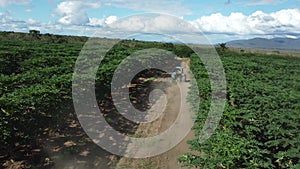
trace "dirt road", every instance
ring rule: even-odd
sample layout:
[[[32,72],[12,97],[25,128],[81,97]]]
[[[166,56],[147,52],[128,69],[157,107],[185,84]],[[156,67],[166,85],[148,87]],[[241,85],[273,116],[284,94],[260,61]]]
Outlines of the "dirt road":
[[[163,115],[155,121],[150,123],[145,124],[141,124],[136,131],[136,135],[143,137],[147,137],[156,135],[166,130],[175,122],[180,110],[189,111],[189,106],[187,102],[188,93],[190,84],[189,82],[180,82],[176,83],[173,81],[173,85],[170,85],[165,88],[168,103],[166,107]],[[194,134],[191,130],[184,139],[178,144],[173,148],[166,152],[157,156],[143,159],[139,159],[121,158],[119,162],[116,167],[118,169],[125,169],[129,168],[140,169],[179,169],[182,167],[178,162],[178,158],[185,153],[190,152],[189,145],[186,141],[194,139]],[[189,71],[189,60],[181,63],[184,68],[187,75],[187,80],[191,79],[190,78]],[[167,80],[172,81],[171,79],[156,79],[159,81],[165,81]],[[183,114],[190,114],[190,112],[183,112]],[[157,100],[158,103],[162,102],[161,100]]]
[[[177,169],[181,168],[181,166],[178,162],[178,158],[185,153],[190,152],[189,145],[186,141],[194,139],[194,132],[190,131],[186,137],[175,147],[169,151],[161,155],[159,164],[159,168],[164,169]],[[160,131],[164,131],[169,125],[172,125],[170,123],[175,117],[172,115],[168,116],[164,116],[160,130]],[[189,72],[189,60],[185,61],[187,62],[182,62],[182,66],[185,67],[185,72],[188,80],[191,78]],[[190,83],[179,83],[180,86],[181,84],[181,92],[187,94],[189,90]],[[187,96],[189,95],[184,95],[185,97],[180,99],[185,99],[183,106],[185,106],[185,110],[189,111],[189,106],[187,102]],[[174,104],[179,101],[180,96],[175,96],[173,97],[178,99],[174,101]],[[175,110],[170,109],[168,111],[172,112]],[[170,90],[175,90],[171,88]]]

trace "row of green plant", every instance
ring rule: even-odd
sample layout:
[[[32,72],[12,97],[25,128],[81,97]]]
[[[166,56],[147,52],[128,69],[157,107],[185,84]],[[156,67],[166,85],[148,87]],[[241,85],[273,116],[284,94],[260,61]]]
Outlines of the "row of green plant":
[[[4,40],[0,41],[0,62],[1,66],[0,83],[0,136],[1,152],[13,156],[15,149],[15,145],[26,144],[33,144],[39,134],[47,127],[51,126],[55,127],[64,120],[65,115],[68,113],[66,108],[71,100],[71,95],[72,71],[79,51],[80,51],[82,44],[60,44],[47,42],[31,41],[27,41],[20,39],[14,39],[10,40]]]
[[[110,93],[111,80],[115,70],[122,60],[135,52],[143,49],[156,48],[162,49],[174,52],[180,55],[189,55],[192,51],[183,45],[174,45],[170,43],[149,42],[145,42],[133,40],[125,40],[121,41],[106,39],[99,39],[91,40],[85,45],[87,38],[83,37],[62,36],[58,35],[44,34],[34,35],[22,33],[6,32],[0,32],[0,132],[0,154],[15,156],[16,145],[33,144],[44,129],[49,127],[58,128],[64,123],[66,114],[74,113],[72,102],[72,79],[76,61],[78,57],[86,55],[88,60],[85,64],[92,64],[94,61],[99,62],[100,58],[104,57],[98,69],[95,84],[97,96],[99,97]],[[117,43],[109,50],[109,44]],[[88,49],[86,53],[80,53],[83,49]],[[107,52],[103,55],[103,48]]]
[[[226,49],[218,51],[226,73],[227,85],[227,103],[221,120],[218,127],[213,135],[204,144],[199,142],[198,137],[206,119],[210,105],[210,82],[209,77],[202,61],[196,56],[192,54],[191,61],[191,70],[196,78],[199,86],[190,90],[199,90],[200,95],[195,97],[191,91],[190,100],[199,96],[201,100],[197,119],[195,123],[194,129],[197,136],[195,140],[190,141],[191,149],[200,152],[196,154],[188,153],[180,157],[179,160],[184,166],[200,166],[200,168],[300,168],[300,106],[299,102],[300,96],[300,59],[294,57],[248,53],[238,53]]]

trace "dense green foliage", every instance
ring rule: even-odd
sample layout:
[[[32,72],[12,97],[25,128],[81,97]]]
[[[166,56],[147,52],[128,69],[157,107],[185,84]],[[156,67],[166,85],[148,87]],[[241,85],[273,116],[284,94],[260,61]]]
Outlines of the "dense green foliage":
[[[6,152],[13,152],[15,143],[21,144],[32,143],[45,127],[56,127],[63,123],[65,116],[69,113],[73,113],[72,98],[72,78],[76,60],[77,59],[84,44],[88,39],[84,37],[60,36],[61,35],[41,34],[35,35],[22,33],[6,32],[0,32],[0,125],[0,150]],[[179,45],[177,49],[172,43],[144,42],[133,40],[125,40],[119,42],[107,52],[106,56],[99,67],[96,78],[96,87],[97,95],[109,94],[110,89],[111,80],[115,70],[122,60],[134,52],[139,50],[151,48],[157,48],[175,52],[179,55],[184,54],[185,50],[191,52],[189,48]],[[96,53],[104,47],[99,45],[96,40],[94,45],[88,46],[97,48],[89,51]],[[105,39],[100,39],[101,45],[105,45],[113,40]],[[91,57],[90,59],[100,59]]]
[[[300,168],[300,102],[300,59],[291,57],[266,55],[262,54],[240,53],[233,52],[228,49],[220,49],[219,53],[225,69],[227,81],[227,104],[219,126],[214,135],[203,144],[199,144],[197,139],[190,141],[191,149],[198,151],[201,154],[185,154],[179,160],[186,166],[199,166],[203,168]],[[30,144],[41,132],[45,127],[56,127],[64,120],[65,114],[72,113],[72,77],[76,60],[87,38],[82,37],[59,36],[50,34],[42,35],[32,35],[28,34],[0,32],[0,39],[0,149],[1,153],[13,153],[15,143]],[[181,57],[191,57],[191,69],[199,85],[195,88],[191,88],[190,97],[191,102],[200,96],[200,107],[194,128],[198,137],[205,120],[210,104],[210,81],[202,62],[187,46],[177,44],[153,42],[144,42],[133,40],[123,40],[113,47],[101,63],[97,73],[96,84],[96,93],[102,95],[110,92],[110,82],[115,70],[122,60],[131,54],[142,49],[157,48],[170,51]],[[193,90],[199,90],[199,96],[194,94]],[[103,39],[109,43],[109,39]]]
[[[1,145],[11,150],[15,142],[25,142],[31,140],[44,128],[51,125],[56,125],[57,120],[62,120],[63,114],[62,108],[69,101],[71,101],[71,82],[73,66],[75,62],[82,45],[78,43],[61,44],[35,41],[24,41],[18,39],[14,40],[2,40],[0,47],[0,62],[1,66],[0,83],[0,115]]]
[[[299,102],[300,98],[300,59],[296,58],[279,56],[271,56],[260,54],[244,54],[221,50],[218,50],[226,72],[227,83],[227,104],[219,126],[214,135],[205,143],[199,144],[197,139],[190,142],[192,149],[199,151],[202,155],[188,154],[181,157],[179,161],[188,166],[200,166],[200,168],[300,168],[300,106]],[[191,68],[198,81],[201,101],[200,110],[195,126],[196,136],[200,132],[206,118],[210,102],[210,96],[209,79],[201,60],[194,55],[191,59]]]

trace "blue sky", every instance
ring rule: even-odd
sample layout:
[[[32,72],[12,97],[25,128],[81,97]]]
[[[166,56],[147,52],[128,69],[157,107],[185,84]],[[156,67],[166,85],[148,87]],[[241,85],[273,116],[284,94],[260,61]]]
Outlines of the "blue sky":
[[[187,27],[192,26],[196,29],[204,33],[212,43],[217,43],[237,39],[246,39],[256,37],[263,37],[267,38],[278,37],[285,37],[296,38],[300,37],[300,0],[212,0],[208,1],[190,0],[149,0],[147,1],[135,0],[52,0],[0,0],[0,30],[5,31],[28,32],[29,29],[37,29],[44,33],[93,36],[94,31],[102,31],[102,35],[108,37],[114,34],[113,30],[118,32],[127,31],[163,33],[167,32],[175,35],[179,33],[189,32],[193,31]],[[156,15],[150,18],[145,19],[142,15],[150,12],[161,13],[161,16]],[[178,20],[166,17],[163,16],[167,14],[178,18]],[[133,19],[126,19],[127,16],[138,15]],[[179,20],[183,20],[186,23],[181,25]],[[116,26],[109,26],[114,23]]]

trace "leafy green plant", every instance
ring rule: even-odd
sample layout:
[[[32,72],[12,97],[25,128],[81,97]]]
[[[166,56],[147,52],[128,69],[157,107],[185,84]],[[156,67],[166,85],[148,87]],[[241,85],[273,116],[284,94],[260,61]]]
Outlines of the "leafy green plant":
[[[227,94],[227,102],[228,102],[218,128],[215,133],[209,140],[202,144],[199,143],[197,139],[190,141],[191,149],[200,152],[200,155],[190,154],[186,154],[178,159],[184,166],[200,166],[200,168],[297,168],[300,164],[300,134],[299,130],[300,126],[299,102],[300,96],[300,85],[299,69],[300,59],[292,57],[274,55],[274,56],[260,54],[238,53],[227,50],[218,50],[225,69],[228,83]],[[197,137],[201,130],[206,117],[209,106],[209,87],[200,86],[198,89],[200,93],[200,110],[194,128]],[[206,74],[200,59],[193,56],[191,58],[191,68],[199,85],[208,80]],[[190,101],[196,96],[190,95]]]

